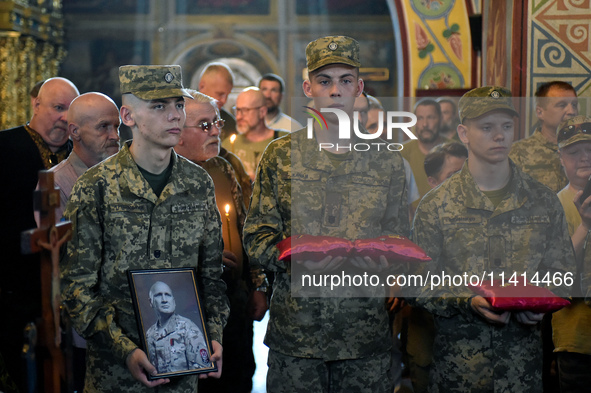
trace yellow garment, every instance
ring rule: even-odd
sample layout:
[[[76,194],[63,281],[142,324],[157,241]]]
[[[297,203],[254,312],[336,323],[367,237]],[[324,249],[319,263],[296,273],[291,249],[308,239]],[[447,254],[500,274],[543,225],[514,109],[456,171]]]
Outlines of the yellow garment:
[[[584,354],[591,355],[591,308],[585,304],[584,299],[578,298],[572,300],[571,305],[558,311],[553,314],[552,319],[553,340],[555,348],[554,352],[574,352]],[[572,236],[574,232],[581,222],[580,216],[573,202],[576,191],[567,186],[557,194],[564,209],[567,221],[569,233]]]

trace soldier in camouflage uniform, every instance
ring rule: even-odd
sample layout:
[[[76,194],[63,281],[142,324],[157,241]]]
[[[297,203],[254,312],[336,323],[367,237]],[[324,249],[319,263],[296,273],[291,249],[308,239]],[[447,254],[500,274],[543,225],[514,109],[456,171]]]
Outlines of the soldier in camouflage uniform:
[[[574,89],[569,83],[558,81],[541,84],[535,93],[536,99],[536,114],[540,123],[532,135],[513,144],[511,148],[509,158],[524,172],[543,184],[549,187],[556,193],[560,191],[567,185],[568,181],[560,163],[557,150],[556,129],[561,122],[578,115],[578,99]]]
[[[327,257],[320,261],[279,261],[277,243],[293,234],[326,235],[349,239],[370,238],[385,234],[406,234],[409,229],[404,165],[399,153],[384,150],[367,152],[337,150],[333,148],[319,149],[319,142],[338,143],[338,119],[329,113],[324,113],[329,128],[322,128],[315,123],[313,137],[309,139],[305,128],[270,143],[262,157],[257,173],[253,195],[244,230],[244,241],[250,261],[276,273],[270,309],[270,318],[265,342],[269,347],[267,386],[268,392],[392,392],[393,384],[389,371],[391,365],[389,321],[382,287],[382,297],[337,297],[333,295],[321,297],[298,296],[290,283],[299,280],[298,272],[325,273],[339,273],[346,266],[357,265],[360,271],[376,271],[389,263],[382,257],[379,262],[369,259],[345,260],[341,257]],[[352,118],[354,99],[363,91],[363,82],[359,77],[359,45],[350,37],[330,36],[311,42],[306,49],[309,78],[303,85],[306,96],[314,99],[315,108],[339,107]],[[353,144],[362,140],[355,138],[339,141]]]
[[[434,259],[422,266],[422,273],[455,275],[493,273],[497,279],[503,271],[507,280],[514,272],[526,274],[530,281],[538,271],[540,280],[546,272],[563,274],[575,271],[575,261],[562,208],[555,194],[522,172],[508,157],[514,130],[516,112],[506,88],[489,86],[472,90],[463,96],[459,104],[461,123],[458,129],[459,138],[468,147],[469,157],[463,169],[424,197],[418,207],[414,221],[412,239]],[[509,313],[495,310],[482,296],[475,296],[467,286],[442,285],[432,289],[428,286],[416,289],[411,302],[434,314],[436,330],[433,352],[433,365],[430,375],[430,392],[542,392],[542,350],[539,323],[543,315],[527,311]],[[558,296],[569,296],[569,286],[550,286]]]
[[[203,334],[194,322],[175,313],[176,303],[171,288],[165,283],[159,281],[153,284],[149,292],[150,304],[158,317],[156,323],[147,330],[146,337],[150,361],[157,369],[159,373],[164,373],[209,367],[209,356],[206,343]]]
[[[120,111],[122,122],[131,128],[134,136],[133,142],[125,145],[119,153],[87,171],[74,186],[65,214],[73,223],[73,236],[63,263],[62,282],[64,304],[77,331],[87,340],[88,348],[85,391],[102,392],[128,392],[153,391],[150,387],[169,383],[159,388],[159,392],[196,392],[197,378],[193,376],[148,381],[146,375],[157,372],[138,345],[140,341],[126,274],[129,269],[147,269],[196,267],[198,275],[198,284],[202,291],[208,331],[212,340],[211,361],[218,361],[219,372],[207,376],[219,376],[221,372],[221,337],[228,311],[225,286],[221,279],[223,247],[220,216],[216,206],[212,181],[204,170],[173,152],[185,120],[184,96],[191,97],[182,87],[180,66],[122,66],[120,70],[121,91],[123,95],[123,104]]]

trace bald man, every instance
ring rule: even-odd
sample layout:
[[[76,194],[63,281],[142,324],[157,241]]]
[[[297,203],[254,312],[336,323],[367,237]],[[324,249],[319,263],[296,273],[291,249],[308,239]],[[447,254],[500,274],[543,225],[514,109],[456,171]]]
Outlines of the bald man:
[[[51,169],[54,174],[54,182],[60,189],[60,207],[56,211],[56,220],[60,221],[72,188],[77,179],[89,168],[95,165],[119,151],[119,131],[120,121],[118,107],[111,98],[101,93],[91,92],[79,96],[72,101],[67,116],[67,129],[73,144],[73,150],[67,159]],[[39,214],[35,211],[35,218],[39,226]]]
[[[217,100],[217,105],[220,111],[221,118],[225,121],[225,125],[220,136],[222,141],[231,135],[236,133],[236,120],[232,114],[223,109],[233,88],[234,82],[234,76],[230,68],[226,64],[219,62],[214,62],[208,64],[201,73],[198,87],[198,91]]]
[[[0,351],[6,362],[8,370],[24,392],[24,375],[20,354],[23,344],[23,329],[26,323],[33,321],[41,315],[41,303],[39,265],[39,257],[35,255],[22,255],[20,249],[20,232],[36,227],[33,212],[33,195],[38,179],[38,171],[50,168],[66,158],[71,150],[67,128],[67,113],[72,100],[79,95],[78,88],[70,81],[63,78],[50,78],[42,85],[33,105],[33,114],[29,123],[11,129],[0,131],[0,145],[3,151],[0,155],[1,181],[4,189],[0,193],[0,205],[2,209],[0,216],[0,247],[2,254],[0,261],[0,306],[10,317],[4,319],[0,327]]]
[[[222,146],[238,156],[243,163],[250,178],[254,181],[257,166],[263,152],[269,143],[273,140],[288,134],[288,132],[268,128],[265,123],[265,117],[267,113],[267,108],[265,104],[265,98],[260,89],[253,87],[249,87],[240,93],[237,97],[235,111],[237,127],[239,134],[233,144],[227,139],[222,142]]]

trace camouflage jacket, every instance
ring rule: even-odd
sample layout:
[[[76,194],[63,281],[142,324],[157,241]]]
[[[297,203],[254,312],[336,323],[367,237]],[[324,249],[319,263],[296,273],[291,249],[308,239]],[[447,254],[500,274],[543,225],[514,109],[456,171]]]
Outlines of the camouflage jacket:
[[[502,271],[505,275],[505,284],[514,271],[518,274],[525,272],[530,281],[538,271],[540,281],[546,272],[555,273],[575,272],[575,260],[563,210],[558,199],[554,193],[522,172],[511,161],[512,179],[509,192],[495,209],[487,197],[480,191],[466,165],[463,169],[424,197],[418,207],[413,224],[412,239],[434,259],[420,267],[422,272],[442,276],[442,271],[451,276],[465,274],[489,277],[491,271],[498,280]],[[434,362],[430,391],[541,392],[541,370],[542,348],[539,326],[526,326],[516,322],[514,315],[507,326],[495,326],[486,322],[472,311],[469,305],[470,297],[474,295],[467,286],[437,286],[432,289],[427,285],[414,294],[421,296],[410,300],[434,314],[437,331],[433,350]],[[565,286],[550,287],[558,296],[569,296],[570,288]]]
[[[522,171],[541,183],[549,187],[556,193],[563,189],[568,184],[568,180],[561,165],[559,157],[557,152],[558,148],[556,143],[552,143],[546,139],[538,128],[531,136],[516,142],[512,145],[509,156]]]
[[[201,290],[210,338],[221,342],[222,331],[228,312],[225,285],[221,279],[222,250],[221,223],[215,200],[212,181],[203,169],[172,152],[173,166],[169,181],[158,199],[140,172],[126,144],[119,153],[87,171],[74,186],[64,215],[73,222],[73,237],[68,246],[68,252],[62,262],[62,296],[75,328],[87,340],[88,354],[86,388],[95,391],[115,392],[141,391],[141,384],[134,380],[125,365],[126,356],[140,344],[137,325],[126,274],[128,269],[152,269],[186,267],[197,267],[198,286]],[[194,391],[196,377],[185,377],[163,387],[161,391]]]
[[[304,128],[270,143],[262,157],[257,174],[250,207],[244,229],[244,245],[251,260],[276,273],[270,309],[270,319],[265,342],[271,349],[291,356],[331,360],[360,358],[387,351],[391,342],[388,324],[388,317],[383,297],[366,298],[352,297],[293,297],[290,285],[292,274],[291,264],[279,261],[276,243],[294,234],[324,235],[342,237],[349,239],[369,238],[384,234],[406,235],[409,229],[404,164],[398,152],[354,152],[336,168],[324,152],[320,151],[315,139],[308,139]]]
[[[159,373],[164,373],[196,369],[210,366],[209,356],[206,343],[203,334],[196,324],[189,319],[174,313],[163,327],[158,321],[146,331],[147,345],[149,349],[149,357],[150,361],[157,369]]]

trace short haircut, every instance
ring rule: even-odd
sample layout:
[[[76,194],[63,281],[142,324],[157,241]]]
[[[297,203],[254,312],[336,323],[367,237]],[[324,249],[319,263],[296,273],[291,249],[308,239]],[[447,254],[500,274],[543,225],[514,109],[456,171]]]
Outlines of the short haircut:
[[[206,104],[208,103],[215,107],[216,111],[218,109],[217,106],[217,101],[216,99],[193,89],[185,89],[193,98],[194,102],[202,104]]]
[[[368,94],[366,95],[369,103],[369,107],[370,111],[372,109],[384,110],[383,106],[379,100],[373,96]]]
[[[424,98],[417,102],[414,107],[414,112],[416,113],[417,108],[420,106],[430,106],[434,107],[440,119],[442,115],[441,110],[441,108],[439,104],[436,100],[429,98]]]
[[[215,74],[222,74],[226,76],[226,81],[230,84],[234,85],[234,76],[229,66],[221,62],[212,62],[207,65],[202,72],[200,76],[200,80],[205,76]]]
[[[149,294],[149,298],[151,303],[153,300],[155,289],[155,287],[159,284],[165,285],[170,289],[172,297],[174,298],[174,295],[172,294],[172,290],[169,285],[161,281],[157,281],[150,287]]]
[[[451,104],[456,115],[457,117],[457,105],[454,99],[450,97],[444,96],[445,97],[441,97],[436,100],[439,104],[443,103],[447,103]]]
[[[544,102],[542,98],[547,97],[551,88],[557,88],[561,90],[572,91],[576,96],[576,91],[572,85],[566,82],[562,81],[554,80],[556,81],[547,82],[539,85],[535,93],[536,101],[536,105],[540,105]]]
[[[258,84],[259,89],[260,88],[261,82],[265,80],[268,81],[278,82],[280,86],[280,93],[283,93],[285,88],[285,84],[283,79],[278,75],[271,73],[266,73],[268,74],[264,74]]]
[[[424,162],[424,168],[428,177],[437,177],[441,172],[446,156],[450,155],[459,158],[468,158],[468,150],[461,142],[446,142],[433,147],[430,152],[426,156]]]

